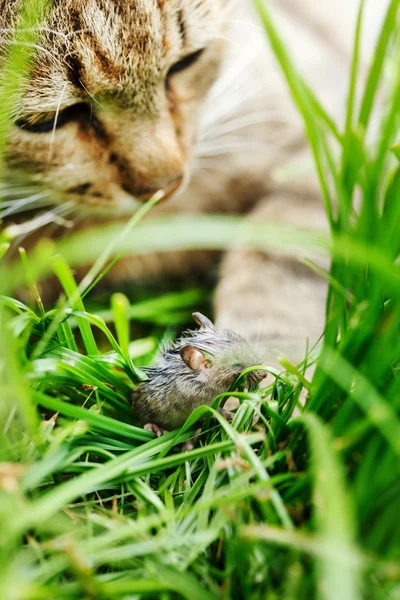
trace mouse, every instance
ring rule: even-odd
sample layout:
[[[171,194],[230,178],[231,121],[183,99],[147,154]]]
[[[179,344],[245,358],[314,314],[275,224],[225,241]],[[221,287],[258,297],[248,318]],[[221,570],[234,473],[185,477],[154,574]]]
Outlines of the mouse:
[[[259,364],[259,359],[255,351],[242,336],[228,329],[222,329],[215,326],[211,320],[198,311],[192,315],[199,329],[186,331],[174,343],[163,348],[155,365],[142,368],[148,379],[137,385],[131,397],[133,411],[145,429],[152,431],[158,436],[165,432],[180,428],[195,409],[203,405],[210,406],[218,395],[228,391],[244,369]],[[247,385],[256,387],[266,376],[266,372],[260,369],[249,373],[246,378]]]

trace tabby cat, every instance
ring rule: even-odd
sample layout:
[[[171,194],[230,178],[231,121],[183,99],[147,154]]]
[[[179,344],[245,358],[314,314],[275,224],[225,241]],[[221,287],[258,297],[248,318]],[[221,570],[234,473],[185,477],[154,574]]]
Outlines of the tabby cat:
[[[73,223],[75,228],[130,215],[160,188],[169,200],[155,209],[153,215],[211,212],[251,213],[253,218],[294,223],[299,226],[325,228],[324,215],[302,128],[260,27],[245,0],[54,0],[45,18],[36,49],[34,66],[24,87],[22,101],[16,97],[14,123],[8,139],[6,180],[4,184],[2,218],[26,223],[24,245],[37,235],[62,235],[64,225]],[[264,339],[279,346],[304,345],[306,336],[316,339],[322,332],[326,285],[294,256],[267,255],[234,249],[222,257],[215,299],[216,321],[221,326],[229,326],[250,338]],[[270,0],[276,19],[297,61],[329,109],[337,116],[343,101],[357,0]],[[214,257],[197,253],[171,253],[154,256],[129,257],[120,262],[108,275],[113,284],[213,268]],[[11,42],[19,0],[0,0],[0,52]],[[384,11],[383,0],[370,0],[364,50],[370,52],[373,33]]]

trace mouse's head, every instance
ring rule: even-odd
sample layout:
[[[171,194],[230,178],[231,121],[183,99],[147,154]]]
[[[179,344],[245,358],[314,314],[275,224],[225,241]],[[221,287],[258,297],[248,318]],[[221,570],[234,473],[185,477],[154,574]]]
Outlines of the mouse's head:
[[[243,337],[227,329],[219,329],[205,316],[198,312],[192,315],[200,328],[195,332],[190,332],[188,338],[181,338],[179,345],[179,350],[181,358],[192,371],[199,374],[211,386],[226,389],[232,385],[243,370],[261,363],[256,353],[249,345]],[[266,375],[265,371],[261,370],[250,372],[246,379],[249,385],[257,385]]]

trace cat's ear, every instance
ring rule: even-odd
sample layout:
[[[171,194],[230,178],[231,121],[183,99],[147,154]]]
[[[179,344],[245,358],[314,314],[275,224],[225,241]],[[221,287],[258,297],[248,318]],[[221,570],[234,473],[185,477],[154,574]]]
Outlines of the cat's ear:
[[[201,313],[200,312],[196,312],[192,314],[193,318],[200,328],[200,330],[214,330],[215,328],[214,324],[212,323],[210,319],[209,319]]]
[[[180,355],[183,360],[188,367],[192,370],[196,372],[200,372],[205,370],[209,368],[209,364],[203,353],[193,346],[189,345],[180,348]]]

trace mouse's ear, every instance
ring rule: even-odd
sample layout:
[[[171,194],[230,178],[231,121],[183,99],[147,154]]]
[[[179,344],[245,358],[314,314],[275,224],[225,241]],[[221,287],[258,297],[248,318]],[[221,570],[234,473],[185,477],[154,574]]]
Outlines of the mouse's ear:
[[[215,327],[211,320],[209,319],[201,313],[200,312],[196,312],[192,314],[193,318],[195,321],[199,326],[201,330],[211,329],[215,329]]]
[[[187,366],[192,370],[196,372],[200,372],[205,370],[209,368],[209,365],[204,355],[198,349],[191,345],[187,345],[180,349],[180,353],[181,357]]]

